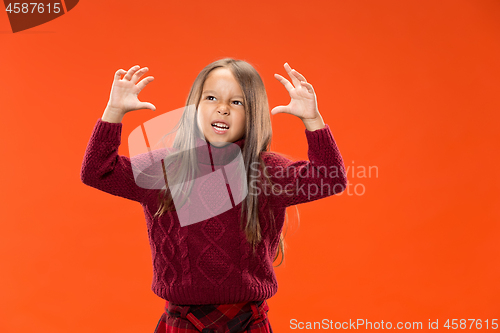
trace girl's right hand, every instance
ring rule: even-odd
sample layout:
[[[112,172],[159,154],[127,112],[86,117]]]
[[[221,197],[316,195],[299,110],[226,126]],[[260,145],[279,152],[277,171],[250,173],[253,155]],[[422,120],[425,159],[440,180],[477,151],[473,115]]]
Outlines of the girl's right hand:
[[[155,111],[156,107],[152,104],[148,102],[142,102],[138,100],[138,95],[146,85],[153,81],[155,77],[149,76],[137,83],[142,76],[148,71],[148,67],[141,68],[137,65],[132,67],[127,71],[120,69],[114,73],[115,74],[109,100],[106,109],[115,114],[123,116],[126,112],[143,109],[150,109]],[[122,74],[126,75],[121,79]]]

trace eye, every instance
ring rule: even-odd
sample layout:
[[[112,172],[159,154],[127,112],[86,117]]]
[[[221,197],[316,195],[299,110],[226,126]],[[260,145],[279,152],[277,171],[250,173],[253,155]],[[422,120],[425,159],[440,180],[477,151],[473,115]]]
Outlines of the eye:
[[[243,106],[243,103],[240,101],[234,101],[234,103],[239,103],[239,105]]]
[[[215,97],[210,95],[206,97],[208,100],[212,100],[216,98]]]

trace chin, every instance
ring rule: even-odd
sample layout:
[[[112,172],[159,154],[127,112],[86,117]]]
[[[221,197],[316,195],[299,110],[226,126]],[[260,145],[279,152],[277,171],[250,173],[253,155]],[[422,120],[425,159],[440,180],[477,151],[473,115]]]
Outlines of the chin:
[[[225,146],[233,142],[230,141],[228,142],[224,141],[220,142],[222,141],[214,141],[208,140],[212,146],[221,147]]]

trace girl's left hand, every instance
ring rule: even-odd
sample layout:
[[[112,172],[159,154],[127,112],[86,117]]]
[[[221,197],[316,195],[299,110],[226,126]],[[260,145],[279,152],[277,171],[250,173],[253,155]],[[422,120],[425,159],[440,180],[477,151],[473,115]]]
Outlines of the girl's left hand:
[[[312,85],[306,81],[305,77],[285,63],[284,67],[291,79],[292,79],[293,85],[285,78],[278,74],[274,75],[277,80],[281,82],[288,91],[291,98],[291,100],[289,104],[285,106],[277,106],[271,110],[271,114],[288,113],[297,116],[304,122],[310,122],[321,118],[317,105],[316,96]]]

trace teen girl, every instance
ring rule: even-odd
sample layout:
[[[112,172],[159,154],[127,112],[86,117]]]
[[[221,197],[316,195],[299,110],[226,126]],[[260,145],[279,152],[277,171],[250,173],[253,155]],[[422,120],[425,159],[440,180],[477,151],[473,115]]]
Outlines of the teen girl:
[[[223,168],[212,157],[231,144],[238,146],[243,158],[248,192],[243,201],[224,212],[200,222],[181,226],[174,202],[175,195],[169,188],[155,189],[139,186],[133,176],[134,158],[118,155],[118,148],[121,141],[122,119],[127,112],[142,109],[156,110],[154,104],[138,101],[138,93],[155,78],[149,76],[139,81],[149,68],[134,66],[127,71],[120,69],[115,74],[109,101],[102,117],[98,119],[87,147],[81,170],[81,179],[85,184],[114,195],[139,202],[144,209],[153,260],[153,292],[168,302],[154,332],[273,332],[267,316],[268,306],[266,300],[276,294],[278,287],[273,265],[283,247],[282,231],[287,207],[323,198],[343,191],[347,184],[343,160],[329,127],[324,122],[319,112],[313,87],[302,75],[285,64],[285,69],[292,82],[275,73],[275,78],[284,85],[292,98],[288,105],[275,107],[270,113],[287,113],[299,117],[304,124],[308,147],[308,160],[293,161],[269,150],[272,132],[268,101],[263,82],[256,70],[247,62],[226,58],[211,63],[200,72],[191,88],[177,134],[182,140],[173,143],[181,151],[187,141],[207,144],[209,154],[198,153],[189,155],[200,169],[210,173]],[[229,195],[221,195],[219,190],[204,184],[206,199],[222,205]],[[187,158],[188,154],[178,154],[179,162]]]

